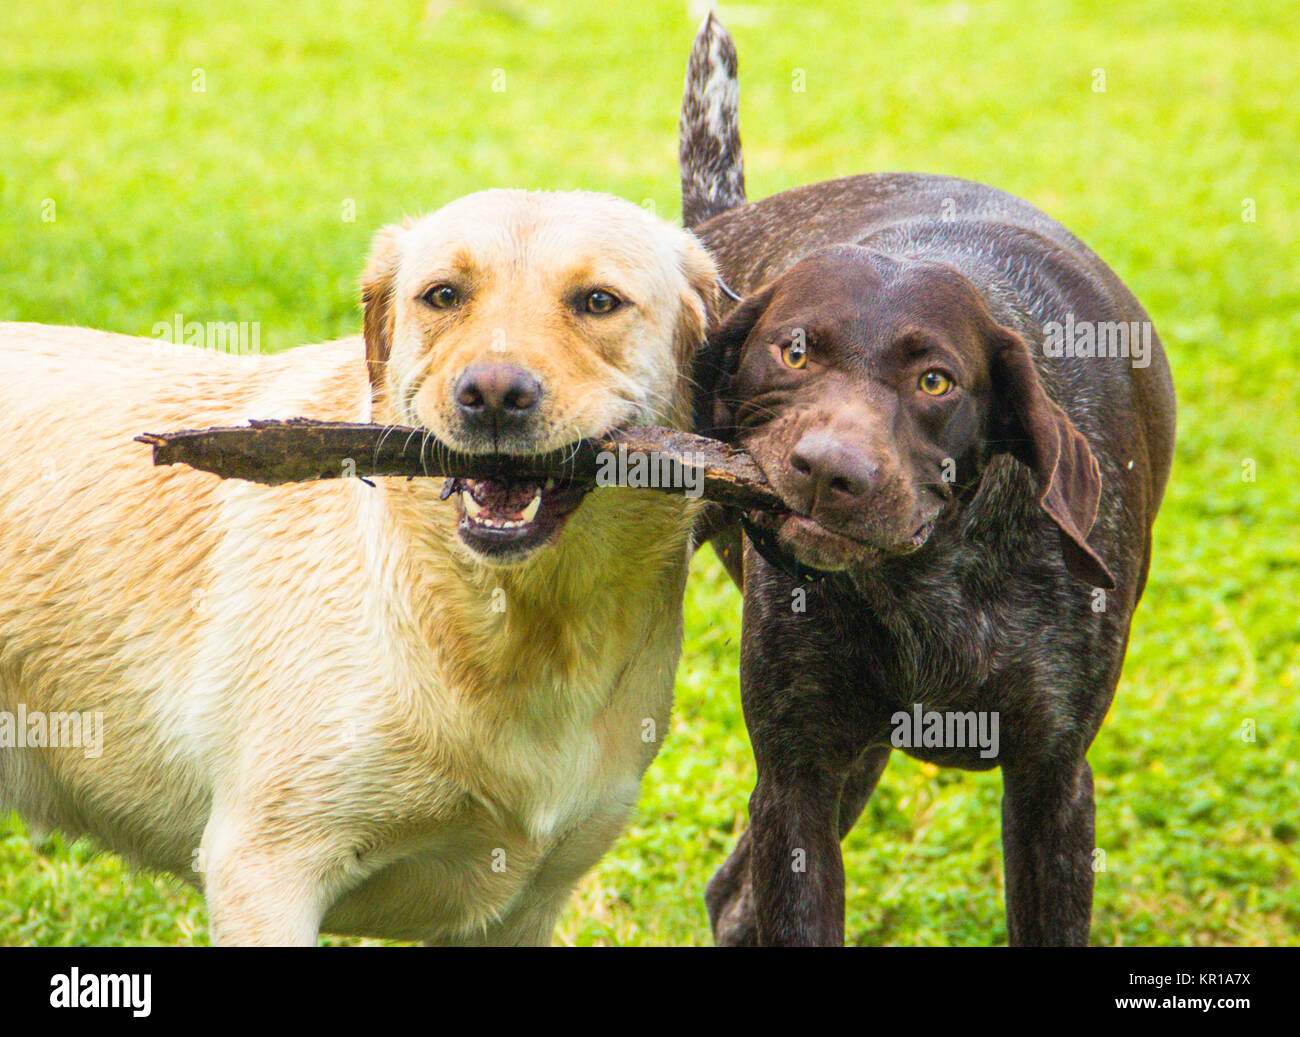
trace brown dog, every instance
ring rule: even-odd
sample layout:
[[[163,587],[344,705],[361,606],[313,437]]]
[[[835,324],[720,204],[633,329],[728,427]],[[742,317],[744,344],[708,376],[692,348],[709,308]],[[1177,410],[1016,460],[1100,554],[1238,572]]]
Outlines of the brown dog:
[[[1147,313],[1114,273],[1078,239],[1032,206],[993,188],[949,177],[890,174],[830,180],[735,208],[743,193],[733,92],[723,87],[736,66],[723,29],[711,19],[700,32],[688,77],[682,136],[684,211],[712,217],[698,227],[727,282],[746,296],[712,336],[698,366],[700,427],[746,448],[786,502],[784,514],[744,516],[745,547],[734,524],[715,541],[745,594],[740,691],[758,768],[748,830],[709,885],[706,901],[718,943],[833,944],[844,940],[844,878],[839,842],[859,817],[894,747],[936,764],[1003,772],[1002,825],[1009,938],[1013,944],[1083,944],[1088,939],[1093,885],[1094,805],[1087,751],[1110,706],[1150,562],[1152,528],[1168,478],[1174,441],[1174,397],[1168,365]]]
[[[16,809],[35,824],[93,836],[110,849],[203,885],[215,940],[225,943],[313,943],[319,930],[446,942],[545,943],[573,885],[616,838],[665,729],[680,643],[692,508],[680,495],[499,481],[457,484],[451,500],[426,480],[341,481],[270,488],[153,466],[136,433],[289,416],[412,424],[467,452],[541,453],[624,424],[687,424],[690,394],[687,360],[701,340],[714,293],[714,267],[694,239],[621,200],[590,193],[483,192],[379,236],[364,281],[364,337],[245,360],[81,329],[0,325],[0,721],[41,722],[41,738],[0,739],[0,809]],[[47,736],[74,716],[103,720],[95,746]]]

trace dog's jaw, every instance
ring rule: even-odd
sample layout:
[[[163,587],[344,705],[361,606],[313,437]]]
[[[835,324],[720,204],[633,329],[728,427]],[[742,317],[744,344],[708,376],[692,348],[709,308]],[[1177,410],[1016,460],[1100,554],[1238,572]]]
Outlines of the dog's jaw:
[[[505,479],[501,480],[454,480],[451,490],[458,512],[457,534],[461,542],[480,560],[491,565],[509,565],[522,563],[535,552],[551,544],[558,539],[569,519],[581,506],[591,487],[549,479],[544,484]]]

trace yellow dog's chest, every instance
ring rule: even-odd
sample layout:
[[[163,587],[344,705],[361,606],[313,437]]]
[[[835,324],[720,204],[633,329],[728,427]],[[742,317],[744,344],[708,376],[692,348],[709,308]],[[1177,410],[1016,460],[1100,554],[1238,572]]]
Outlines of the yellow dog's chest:
[[[616,838],[636,800],[641,776],[654,754],[655,744],[641,739],[648,727],[635,722],[642,707],[608,709],[593,722],[535,738],[517,730],[477,744],[456,771],[426,776],[432,816],[412,817],[391,831],[392,841],[377,851],[384,864],[336,905],[326,918],[326,929],[400,938],[459,942],[492,939],[549,900],[563,896]],[[660,714],[665,721],[672,689],[665,685],[658,692]]]

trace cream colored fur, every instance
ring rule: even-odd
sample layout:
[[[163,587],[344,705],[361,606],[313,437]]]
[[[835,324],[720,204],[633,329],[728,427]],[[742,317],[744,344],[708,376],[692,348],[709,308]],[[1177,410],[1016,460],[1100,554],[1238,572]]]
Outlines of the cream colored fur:
[[[0,748],[0,809],[15,808],[34,824],[92,836],[109,849],[202,885],[217,943],[313,944],[320,930],[444,942],[547,943],[571,888],[616,839],[667,726],[678,651],[692,509],[682,498],[628,489],[595,489],[556,541],[515,565],[486,564],[457,539],[455,502],[438,500],[439,480],[352,480],[268,488],[178,468],[155,469],[135,434],[287,416],[416,422],[454,441],[446,410],[452,379],[471,358],[497,354],[539,373],[547,390],[544,450],[622,424],[686,421],[686,358],[701,336],[713,298],[714,268],[692,237],[606,195],[484,192],[380,235],[364,283],[367,341],[352,339],[246,360],[83,329],[0,324],[0,709],[103,711],[103,750]],[[418,301],[417,291],[448,269],[473,279],[475,302],[453,322]],[[594,280],[618,290],[631,306],[613,323],[573,317],[571,291]]]

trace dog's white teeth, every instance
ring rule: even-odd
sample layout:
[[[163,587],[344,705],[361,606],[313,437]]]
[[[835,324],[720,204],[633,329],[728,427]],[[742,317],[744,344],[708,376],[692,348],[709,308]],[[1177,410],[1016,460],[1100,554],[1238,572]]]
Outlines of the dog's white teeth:
[[[541,503],[542,496],[542,492],[540,489],[534,496],[530,502],[523,510],[521,514],[523,521],[530,524],[535,518],[537,514]]]
[[[460,495],[467,518],[477,526],[495,529],[517,529],[529,524],[536,518],[542,499],[542,491],[538,490],[530,502],[517,517],[512,518],[494,517],[485,506],[476,502],[469,490],[463,490]]]

